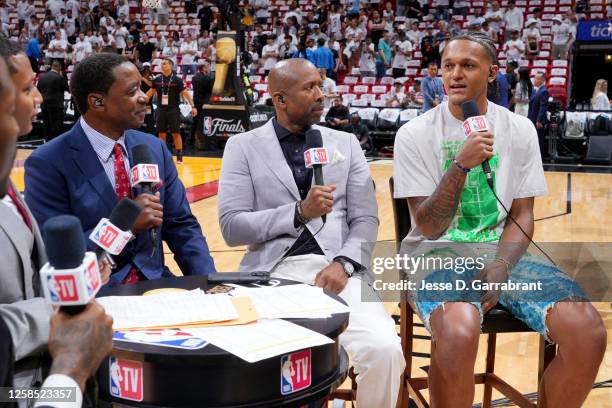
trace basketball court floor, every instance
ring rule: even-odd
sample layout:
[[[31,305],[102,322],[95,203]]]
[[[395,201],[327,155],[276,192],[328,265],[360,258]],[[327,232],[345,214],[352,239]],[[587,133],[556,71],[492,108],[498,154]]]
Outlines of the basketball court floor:
[[[547,197],[537,198],[535,202],[536,225],[534,238],[536,242],[612,242],[612,229],[609,224],[612,219],[612,170],[585,166],[570,168],[559,166],[547,166],[546,176],[549,192]],[[200,222],[218,271],[236,271],[245,250],[245,247],[230,247],[225,244],[219,228],[216,196],[222,159],[216,158],[186,157],[184,164],[178,166],[180,177],[186,188],[192,211]],[[537,392],[538,335],[534,333],[498,334],[495,370],[498,375],[524,394]],[[394,242],[395,238],[393,215],[388,182],[393,173],[392,160],[372,160],[369,165],[375,182],[380,222],[378,240]],[[584,406],[590,408],[612,408],[612,347],[609,346],[596,379],[598,386],[590,394]],[[608,282],[606,288],[601,289],[606,292],[605,301],[594,305],[600,312],[608,331],[608,344],[612,345],[612,283]],[[23,163],[31,151],[19,149],[12,177],[19,189],[23,192]],[[426,376],[424,369],[430,364],[427,358],[415,357],[412,374],[416,376]],[[483,372],[486,350],[486,335],[481,335],[476,371]],[[415,340],[415,351],[426,353],[430,350],[429,341]],[[166,262],[174,273],[180,273],[166,246]],[[388,313],[400,313],[396,303],[386,303]],[[476,386],[476,403],[481,402],[483,387]],[[512,406],[499,401],[492,406]],[[500,394],[494,391],[493,400],[500,398]],[[423,329],[417,329],[417,334],[426,334]],[[609,277],[612,264],[607,264]]]

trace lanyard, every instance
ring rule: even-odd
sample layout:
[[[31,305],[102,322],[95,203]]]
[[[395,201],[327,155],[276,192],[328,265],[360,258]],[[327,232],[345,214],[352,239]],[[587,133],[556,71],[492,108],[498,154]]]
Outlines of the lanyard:
[[[166,84],[165,78],[166,77],[162,75],[162,94],[164,95],[168,95],[169,93],[169,89],[171,81],[172,82],[174,74],[171,74],[169,81]]]

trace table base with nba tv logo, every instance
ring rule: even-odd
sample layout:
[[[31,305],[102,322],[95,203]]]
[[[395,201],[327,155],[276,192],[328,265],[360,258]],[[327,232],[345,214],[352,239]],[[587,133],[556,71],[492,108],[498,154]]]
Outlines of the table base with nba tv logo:
[[[286,319],[291,322],[331,338],[335,342],[293,352],[251,363],[211,344],[202,347],[195,343],[183,348],[172,348],[134,342],[115,341],[111,355],[106,359],[98,370],[99,406],[154,407],[321,407],[332,392],[339,387],[346,378],[348,370],[348,356],[338,342],[338,337],[345,329],[348,323],[348,313],[339,313],[325,319]],[[135,284],[102,288],[98,296],[129,296],[140,295],[150,290],[173,287],[191,290],[198,288],[205,290],[212,286],[204,276],[187,276],[178,278],[168,278],[142,282]],[[270,285],[285,285],[298,283],[279,279],[270,281]],[[328,293],[337,300],[341,299]]]

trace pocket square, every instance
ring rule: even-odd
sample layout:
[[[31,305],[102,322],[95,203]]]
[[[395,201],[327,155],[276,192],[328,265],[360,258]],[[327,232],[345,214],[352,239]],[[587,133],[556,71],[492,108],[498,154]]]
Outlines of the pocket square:
[[[340,163],[346,160],[345,156],[337,150],[335,150],[332,156],[332,160],[331,160],[330,164],[333,165]]]

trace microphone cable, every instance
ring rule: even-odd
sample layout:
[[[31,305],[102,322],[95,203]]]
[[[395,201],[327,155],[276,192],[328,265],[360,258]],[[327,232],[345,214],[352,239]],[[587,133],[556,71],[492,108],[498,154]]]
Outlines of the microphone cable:
[[[312,241],[322,230],[325,225],[325,223],[323,223],[319,229],[313,234],[304,242],[296,248],[294,250],[290,251],[286,254],[278,261],[276,265],[278,265],[301,249],[306,245]],[[305,226],[304,224],[304,228],[308,228]]]
[[[487,179],[487,183],[489,186],[498,203],[500,204],[510,219],[529,240],[555,267],[560,268],[555,261],[528,235],[517,221],[512,216],[508,210],[496,194],[492,181],[489,183]]]

